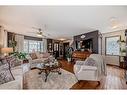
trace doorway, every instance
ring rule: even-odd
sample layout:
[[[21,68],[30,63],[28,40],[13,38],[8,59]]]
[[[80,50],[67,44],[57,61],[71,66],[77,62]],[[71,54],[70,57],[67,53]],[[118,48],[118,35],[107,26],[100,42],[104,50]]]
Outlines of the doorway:
[[[69,47],[69,42],[65,43],[63,43],[63,55],[64,59],[66,59],[67,51]]]

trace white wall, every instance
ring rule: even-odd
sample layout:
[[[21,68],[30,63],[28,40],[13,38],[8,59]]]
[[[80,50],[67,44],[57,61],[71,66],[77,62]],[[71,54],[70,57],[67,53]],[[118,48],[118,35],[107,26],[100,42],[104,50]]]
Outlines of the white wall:
[[[125,40],[125,32],[124,34],[125,30],[119,30],[121,31],[117,31],[108,33],[103,33],[102,35],[103,39],[102,37],[102,55],[104,56],[106,64],[118,65],[119,67],[119,56],[113,56],[105,55],[106,46],[105,45],[105,38],[107,37],[116,36],[120,35],[121,36],[121,40]],[[99,48],[101,45],[101,44],[99,44]],[[101,53],[101,50],[99,50],[100,51]]]

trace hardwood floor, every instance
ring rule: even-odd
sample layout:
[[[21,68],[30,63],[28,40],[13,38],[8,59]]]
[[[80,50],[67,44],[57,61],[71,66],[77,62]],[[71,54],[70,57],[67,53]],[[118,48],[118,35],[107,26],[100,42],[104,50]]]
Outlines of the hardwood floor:
[[[73,85],[70,89],[127,89],[127,86],[126,81],[124,77],[125,70],[118,67],[112,66],[107,65],[107,76],[106,76],[101,80],[101,84],[99,86],[97,82],[89,81],[80,81]],[[62,65],[62,69],[64,69],[70,72],[74,73],[73,70],[73,66],[75,65],[67,62],[68,61],[62,60],[60,61],[59,61]]]

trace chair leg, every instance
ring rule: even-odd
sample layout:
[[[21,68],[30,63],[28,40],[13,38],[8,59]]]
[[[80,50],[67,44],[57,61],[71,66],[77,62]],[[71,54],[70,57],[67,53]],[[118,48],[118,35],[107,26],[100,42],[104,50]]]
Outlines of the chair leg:
[[[98,82],[98,85],[100,85],[100,81],[96,81]]]
[[[78,80],[79,85],[81,82],[81,80]]]

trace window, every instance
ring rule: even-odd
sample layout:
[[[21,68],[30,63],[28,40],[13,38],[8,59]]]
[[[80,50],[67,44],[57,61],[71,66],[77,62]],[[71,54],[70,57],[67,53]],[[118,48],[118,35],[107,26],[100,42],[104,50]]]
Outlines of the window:
[[[39,53],[42,49],[42,41],[28,40],[24,40],[24,52],[25,52],[29,53],[33,51],[38,51]]]
[[[120,53],[120,46],[118,42],[119,39],[120,41],[120,36],[113,36],[115,37],[110,37],[106,38],[106,54],[109,55],[119,55]]]

